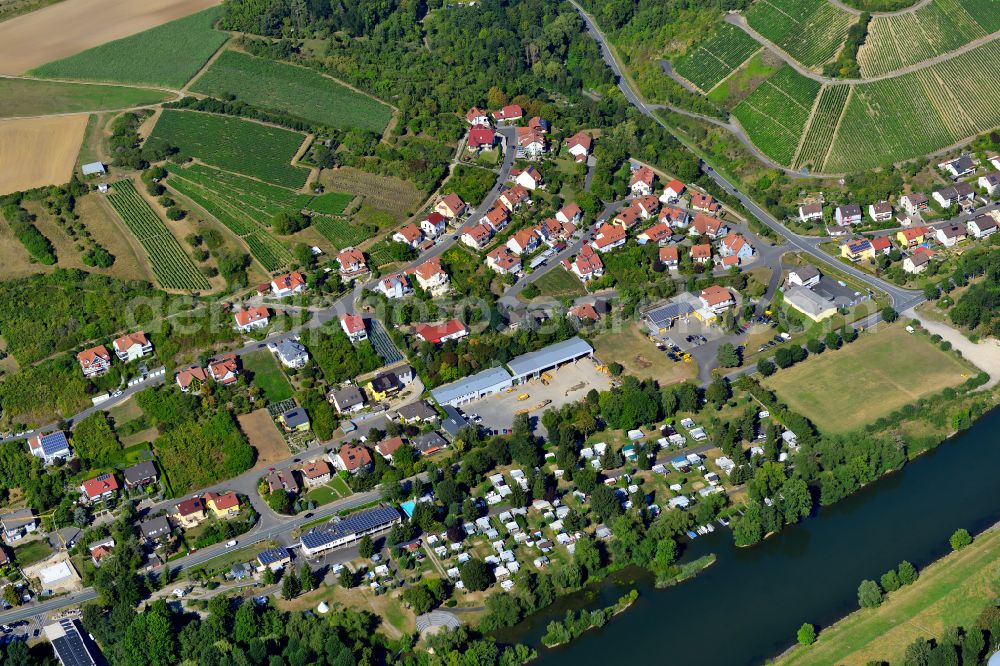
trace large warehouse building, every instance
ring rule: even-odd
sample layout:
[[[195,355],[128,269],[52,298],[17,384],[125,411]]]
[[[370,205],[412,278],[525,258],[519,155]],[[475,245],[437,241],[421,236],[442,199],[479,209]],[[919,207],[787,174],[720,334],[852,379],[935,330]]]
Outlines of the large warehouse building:
[[[441,406],[449,405],[456,406],[482,398],[502,391],[512,386],[512,377],[503,367],[495,367],[483,371],[452,383],[441,386],[431,391],[434,400]]]
[[[520,383],[539,376],[546,371],[575,360],[592,355],[594,350],[586,341],[579,337],[575,337],[565,341],[554,344],[535,352],[526,353],[512,359],[507,364],[512,373],[513,383]]]

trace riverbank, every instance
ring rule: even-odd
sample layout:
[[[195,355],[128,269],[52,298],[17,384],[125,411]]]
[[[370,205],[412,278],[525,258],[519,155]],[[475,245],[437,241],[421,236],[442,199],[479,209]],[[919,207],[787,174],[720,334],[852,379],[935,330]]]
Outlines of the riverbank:
[[[707,568],[716,562],[716,558],[715,554],[709,554],[690,562],[686,562],[679,565],[679,572],[674,575],[656,579],[656,587],[659,589],[667,588],[697,576],[701,571]]]
[[[861,665],[873,662],[901,663],[907,646],[919,638],[938,638],[948,628],[959,626],[968,627],[973,626],[985,607],[993,603],[1000,594],[1000,576],[996,569],[1000,556],[1000,524],[996,524],[977,537],[972,545],[938,560],[925,568],[916,582],[890,594],[878,608],[857,610],[820,632],[817,642],[810,646],[795,646],[775,661],[778,666],[796,666],[826,664]]]
[[[546,647],[553,648],[565,645],[589,630],[602,627],[609,621],[632,606],[638,597],[638,590],[632,589],[629,593],[623,596],[614,604],[605,608],[588,611],[584,610],[576,612],[568,611],[565,620],[550,622],[541,640]]]

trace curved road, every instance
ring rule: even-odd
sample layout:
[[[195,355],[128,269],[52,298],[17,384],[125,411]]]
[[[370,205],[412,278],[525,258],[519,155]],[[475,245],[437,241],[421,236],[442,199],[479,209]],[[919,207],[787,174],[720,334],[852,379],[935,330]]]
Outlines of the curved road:
[[[869,12],[874,17],[896,16],[913,12],[918,10],[931,3],[933,0],[920,0],[914,4],[900,10],[885,12]],[[839,0],[828,0],[828,2],[839,9],[851,14],[858,15],[863,14],[862,10],[850,6]]]

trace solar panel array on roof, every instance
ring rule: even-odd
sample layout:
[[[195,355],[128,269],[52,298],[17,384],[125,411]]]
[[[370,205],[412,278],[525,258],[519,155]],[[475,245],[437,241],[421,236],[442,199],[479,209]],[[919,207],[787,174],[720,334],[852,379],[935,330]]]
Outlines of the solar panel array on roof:
[[[645,316],[652,324],[658,328],[667,328],[672,321],[680,317],[685,316],[694,312],[694,308],[687,302],[679,302],[675,303],[669,303],[663,306],[650,311]]]
[[[399,514],[395,509],[388,507],[378,507],[351,515],[338,522],[332,522],[324,526],[312,529],[302,535],[301,542],[308,549],[320,548],[329,543],[352,536],[352,535],[369,531],[391,523],[399,519]]]
[[[68,449],[68,442],[64,431],[58,431],[41,436],[41,448],[43,453],[47,456]]]
[[[257,559],[262,566],[266,566],[276,562],[282,561],[288,557],[288,554],[286,550],[282,548],[270,548],[258,554]]]
[[[55,624],[47,625],[44,629],[46,636],[49,640],[59,660],[63,666],[96,666],[96,662],[75,624],[72,620],[64,619]]]

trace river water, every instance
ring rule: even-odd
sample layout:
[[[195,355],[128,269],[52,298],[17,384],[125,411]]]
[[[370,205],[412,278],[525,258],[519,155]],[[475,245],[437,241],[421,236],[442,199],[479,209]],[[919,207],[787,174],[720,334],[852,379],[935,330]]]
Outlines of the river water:
[[[751,548],[735,548],[727,530],[697,538],[684,552],[684,560],[715,552],[718,561],[694,579],[664,590],[654,588],[650,575],[634,570],[620,573],[584,595],[567,598],[498,636],[501,640],[527,642],[539,650],[538,666],[562,664],[606,666],[625,659],[630,664],[725,665],[760,664],[789,647],[803,621],[825,626],[857,608],[856,587],[865,578],[875,579],[905,558],[920,568],[947,553],[950,533],[963,526],[975,534],[1000,520],[1000,410],[994,410],[970,429],[908,464],[905,468]],[[549,620],[564,617],[567,608],[607,606],[634,586],[641,593],[638,602],[603,628],[586,633],[568,645],[548,651],[538,642]]]

